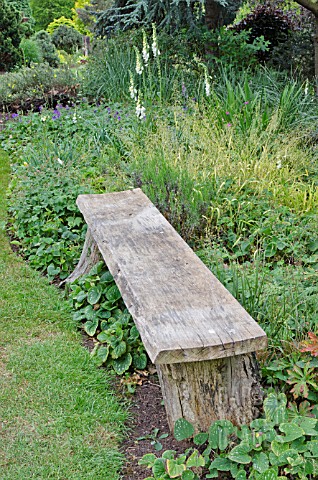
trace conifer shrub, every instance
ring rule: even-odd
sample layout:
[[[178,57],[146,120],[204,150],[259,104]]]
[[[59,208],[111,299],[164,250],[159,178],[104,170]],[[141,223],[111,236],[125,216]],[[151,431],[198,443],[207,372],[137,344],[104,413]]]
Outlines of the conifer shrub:
[[[8,71],[17,65],[21,63],[22,57],[19,47],[21,39],[20,18],[20,13],[13,6],[9,6],[6,0],[0,0],[0,70]]]
[[[60,64],[59,59],[55,45],[52,42],[51,37],[46,31],[42,30],[33,35],[34,40],[39,44],[42,53],[43,61],[48,63],[52,67],[56,67]]]
[[[63,50],[67,53],[71,54],[76,52],[82,47],[83,43],[83,37],[78,31],[71,27],[66,25],[61,25],[56,29],[55,29],[52,35],[52,42],[59,50]]]

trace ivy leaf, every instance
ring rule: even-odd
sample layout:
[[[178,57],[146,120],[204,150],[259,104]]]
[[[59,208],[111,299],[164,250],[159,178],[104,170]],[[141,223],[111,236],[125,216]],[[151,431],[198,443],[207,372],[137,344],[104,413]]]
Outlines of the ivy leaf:
[[[119,358],[113,360],[113,367],[115,371],[118,375],[122,375],[124,372],[128,370],[132,362],[132,357],[130,353],[126,353]]]
[[[194,428],[192,424],[186,420],[182,418],[180,418],[175,422],[174,431],[174,435],[176,439],[176,440],[181,441],[189,438],[193,436],[194,432]]]

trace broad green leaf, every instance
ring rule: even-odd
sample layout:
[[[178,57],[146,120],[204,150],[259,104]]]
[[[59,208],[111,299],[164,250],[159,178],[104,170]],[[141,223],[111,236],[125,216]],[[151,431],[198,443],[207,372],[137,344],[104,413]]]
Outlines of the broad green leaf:
[[[96,354],[96,356],[99,361],[101,365],[106,362],[107,359],[109,354],[109,347],[107,346],[100,346],[97,351]]]
[[[209,443],[212,448],[215,449],[219,448],[221,451],[225,450],[228,446],[229,442],[228,438],[235,430],[233,425],[230,421],[226,420],[218,420],[213,423],[209,429]]]
[[[110,311],[107,311],[101,308],[97,311],[97,316],[102,319],[109,319],[111,315]]]
[[[314,418],[306,417],[301,417],[296,419],[297,423],[302,430],[303,430],[305,435],[314,436],[318,436],[318,430],[316,429],[318,422],[318,420]]]
[[[230,471],[231,469],[232,464],[230,460],[228,458],[218,457],[211,462],[210,468],[216,469],[220,471]]]
[[[217,470],[215,469],[210,469],[209,474],[206,475],[207,480],[208,479],[213,478],[218,478],[219,476],[219,474]]]
[[[289,445],[286,443],[278,442],[277,440],[273,440],[271,444],[271,448],[274,454],[278,457],[288,450],[289,449]]]
[[[53,277],[56,275],[58,275],[60,272],[60,267],[55,267],[54,264],[50,264],[47,268],[47,270],[48,276]]]
[[[250,450],[249,446],[245,444],[239,444],[230,451],[228,455],[228,458],[233,461],[237,463],[244,464],[249,464],[252,460],[251,456],[249,455],[248,454]]]
[[[277,425],[281,424],[286,418],[286,411],[287,399],[285,394],[281,393],[280,394],[270,393],[264,401],[264,409],[267,420],[273,422]]]
[[[171,478],[176,478],[182,475],[182,473],[186,470],[186,466],[183,464],[178,464],[176,460],[174,459],[168,459],[167,462],[167,471]]]
[[[85,298],[86,300],[87,293],[84,291],[80,291],[77,296],[76,299],[76,300],[78,303],[82,303]]]
[[[187,470],[183,472],[181,478],[183,480],[192,480],[196,477],[195,476],[194,472],[190,470]]]
[[[304,432],[302,428],[297,425],[293,423],[281,423],[283,424],[279,425],[279,430],[284,433],[285,433],[285,437],[278,437],[285,443],[290,442],[304,435]]]
[[[96,332],[99,322],[97,318],[93,320],[87,320],[89,321],[85,322],[84,327],[83,326],[85,332],[90,336],[94,336]]]
[[[312,456],[318,458],[318,440],[312,440],[307,443],[307,447],[310,452],[311,452]]]
[[[104,330],[97,335],[97,340],[102,343],[106,343],[110,342],[111,338],[112,338],[112,334],[107,331],[108,330]]]
[[[102,290],[100,286],[95,286],[97,287],[93,287],[88,291],[87,296],[87,300],[89,304],[93,305],[97,304],[102,294]]]
[[[204,432],[200,433],[197,433],[199,434],[195,435],[193,440],[196,445],[203,445],[208,439],[208,434]]]
[[[247,476],[246,478],[246,471],[244,470],[239,470],[235,478],[237,479],[235,480],[246,480]]]
[[[278,477],[278,472],[277,468],[273,467],[262,473],[257,476],[257,480],[276,480],[280,477]]]
[[[115,285],[107,289],[106,293],[106,297],[110,302],[114,303],[121,298],[121,294],[117,286]]]
[[[253,466],[256,471],[260,473],[264,473],[265,471],[269,469],[269,461],[267,456],[264,452],[260,452],[260,453],[255,454],[253,458]]]
[[[114,281],[113,277],[109,271],[104,272],[100,278],[100,282],[103,283],[110,283]]]
[[[176,451],[174,450],[167,450],[162,454],[162,458],[168,459],[172,459],[176,455]]]
[[[140,355],[137,354],[133,354],[133,366],[139,370],[142,370],[146,368],[147,364],[147,357],[145,353],[141,353]]]
[[[174,435],[176,439],[176,440],[181,441],[189,438],[193,436],[194,432],[194,428],[192,424],[186,420],[182,418],[180,418],[175,422],[174,431]]]
[[[201,456],[197,450],[194,450],[192,454],[191,454],[186,462],[186,464],[187,468],[196,467],[201,467],[205,466],[205,461],[202,455]]]
[[[113,359],[117,359],[121,357],[126,351],[126,344],[124,341],[120,341],[113,350],[112,349],[111,355]]]
[[[115,359],[113,361],[113,367],[115,371],[118,375],[122,375],[124,372],[128,370],[132,362],[132,357],[130,353],[127,353],[120,357],[121,358]]]
[[[162,459],[156,459],[153,465],[152,470],[156,478],[161,476],[165,474],[166,473],[164,460]]]

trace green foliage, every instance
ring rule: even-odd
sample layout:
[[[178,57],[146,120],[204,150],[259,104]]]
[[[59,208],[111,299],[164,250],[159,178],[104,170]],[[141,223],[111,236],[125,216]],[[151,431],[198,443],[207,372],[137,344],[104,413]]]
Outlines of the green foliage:
[[[50,23],[55,19],[57,19],[63,16],[67,18],[72,18],[72,10],[75,4],[75,0],[46,0],[44,4],[42,0],[30,0],[30,4],[32,11],[34,17],[36,21],[36,28],[39,30],[45,30]]]
[[[76,90],[75,86],[77,81],[72,70],[64,67],[57,70],[45,64],[40,64],[29,67],[24,67],[15,72],[7,73],[1,77],[0,90],[0,108],[5,110],[12,105],[20,105],[22,109],[24,106],[36,101],[47,102],[52,97],[52,91],[63,92],[67,91],[74,94]]]
[[[31,39],[23,38],[20,44],[21,51],[22,49],[24,65],[29,66],[33,63],[40,63],[43,59],[42,54],[42,50],[40,46],[36,41]]]
[[[20,28],[22,36],[28,38],[33,34],[34,30],[35,21],[32,15],[31,9],[30,7],[29,0],[7,0],[8,5],[10,5],[20,12],[20,16],[21,20]]]
[[[52,41],[51,37],[46,31],[42,30],[36,33],[33,38],[38,44],[41,49],[43,61],[48,63],[52,67],[57,67],[59,64],[59,60],[56,48]]]
[[[51,38],[53,43],[57,48],[65,51],[70,54],[74,53],[80,49],[83,45],[83,37],[78,31],[73,28],[66,25],[59,25],[54,31]]]
[[[67,26],[71,28],[76,29],[76,25],[74,21],[72,19],[62,16],[61,18],[55,19],[48,25],[47,29],[46,29],[48,33],[52,35],[55,30],[60,26],[62,25]]]
[[[244,425],[240,428],[233,426],[229,420],[220,420],[213,423],[206,434],[200,433],[194,437],[194,443],[199,446],[202,453],[195,449],[190,449],[177,456],[175,451],[165,451],[160,459],[151,454],[147,454],[138,463],[152,469],[153,479],[165,479],[178,478],[183,479],[218,478],[219,472],[227,472],[227,478],[256,480],[298,478],[303,480],[313,478],[318,474],[318,420],[312,417],[304,416],[297,411],[290,415],[287,405],[286,395],[282,394],[270,393],[264,401],[265,418],[252,421],[249,426]],[[188,439],[192,437],[193,433],[189,431]]]
[[[21,30],[21,16],[19,11],[14,7],[9,5],[6,0],[0,0],[0,71],[6,71],[10,70],[21,63],[21,53],[19,47],[22,35]]]
[[[97,339],[92,355],[96,357],[100,365],[105,364],[113,368],[117,374],[121,375],[131,368],[142,369],[146,368],[147,362],[147,357],[137,329],[121,298],[121,295],[110,273],[105,267],[104,262],[98,262],[88,274],[84,275],[71,284],[71,291],[70,296],[74,313],[73,320],[85,322],[83,328],[88,335]]]

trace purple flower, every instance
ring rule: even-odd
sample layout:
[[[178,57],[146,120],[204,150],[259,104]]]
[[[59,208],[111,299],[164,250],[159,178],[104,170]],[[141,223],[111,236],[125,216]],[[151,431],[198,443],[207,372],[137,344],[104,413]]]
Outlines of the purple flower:
[[[10,116],[13,118],[17,118],[19,115],[16,113],[14,113]]]
[[[55,108],[53,112],[54,114],[52,117],[53,120],[60,118],[61,114],[62,113],[58,110],[56,109]]]
[[[43,109],[43,107],[41,104],[38,108],[38,109],[40,113]]]
[[[249,101],[245,101],[244,104],[247,105],[249,104]]]
[[[226,111],[225,113],[226,115],[230,115],[230,112]]]
[[[227,127],[232,127],[232,125],[233,124],[229,123],[228,122]]]

